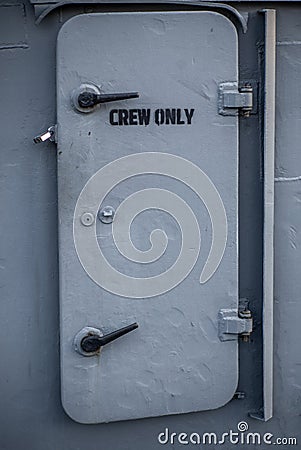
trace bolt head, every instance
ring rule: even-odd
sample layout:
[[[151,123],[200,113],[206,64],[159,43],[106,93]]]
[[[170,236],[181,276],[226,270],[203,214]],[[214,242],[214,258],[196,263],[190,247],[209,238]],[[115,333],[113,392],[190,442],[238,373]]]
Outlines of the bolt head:
[[[99,220],[103,223],[108,224],[112,223],[114,218],[115,212],[114,208],[110,206],[106,206],[98,212],[98,216]]]

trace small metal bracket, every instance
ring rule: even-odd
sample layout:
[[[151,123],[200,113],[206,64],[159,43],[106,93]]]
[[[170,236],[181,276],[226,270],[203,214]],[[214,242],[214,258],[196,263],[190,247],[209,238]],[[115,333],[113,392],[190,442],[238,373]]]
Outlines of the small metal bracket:
[[[37,144],[37,143],[41,143],[46,141],[48,140],[51,142],[57,143],[57,123],[56,125],[50,126],[47,130],[47,131],[33,138],[33,142]]]
[[[246,393],[242,391],[236,391],[233,397],[234,399],[243,400],[246,398]]]
[[[226,82],[219,84],[218,97],[218,110],[219,114],[226,116],[236,116],[240,114],[246,117],[248,117],[253,109],[253,88],[251,84],[247,83],[238,88],[238,82]]]
[[[241,336],[245,339],[243,340],[248,340],[248,338],[253,329],[253,323],[252,316],[250,311],[244,307],[239,306],[239,310],[235,309],[223,309],[219,311],[218,317],[219,333],[219,337],[221,341],[226,341],[237,340],[239,334]]]

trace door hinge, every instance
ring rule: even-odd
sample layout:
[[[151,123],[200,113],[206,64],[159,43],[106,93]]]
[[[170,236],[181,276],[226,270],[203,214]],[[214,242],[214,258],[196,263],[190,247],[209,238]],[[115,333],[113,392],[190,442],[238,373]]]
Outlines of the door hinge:
[[[248,307],[248,300],[242,298],[239,302],[239,309],[221,309],[218,315],[219,337],[221,341],[237,340],[238,336],[242,337],[244,341],[248,341],[250,335],[253,330],[253,323],[252,314]]]
[[[226,116],[234,116],[241,115],[247,118],[253,110],[254,102],[254,91],[253,87],[251,83],[245,83],[239,87],[237,82],[226,82],[219,84],[218,99],[218,108],[219,114]]]

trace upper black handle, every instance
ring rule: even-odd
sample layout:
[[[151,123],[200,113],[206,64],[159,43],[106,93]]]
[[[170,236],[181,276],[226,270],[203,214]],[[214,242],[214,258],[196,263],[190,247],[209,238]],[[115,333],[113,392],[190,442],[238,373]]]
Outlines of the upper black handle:
[[[92,107],[98,104],[123,100],[134,98],[139,98],[139,92],[118,93],[106,94],[98,94],[88,91],[84,91],[78,95],[78,105],[83,108],[87,108]]]
[[[132,324],[112,332],[108,334],[103,336],[91,335],[84,337],[81,342],[81,347],[84,352],[91,353],[98,351],[101,347],[109,343],[130,332],[138,328],[138,324],[136,322]]]

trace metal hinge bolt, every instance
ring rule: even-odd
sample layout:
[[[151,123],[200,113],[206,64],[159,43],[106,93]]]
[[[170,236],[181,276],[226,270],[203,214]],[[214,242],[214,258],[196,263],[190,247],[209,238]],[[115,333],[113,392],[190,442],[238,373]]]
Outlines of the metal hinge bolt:
[[[249,303],[250,302],[246,299],[243,298],[239,300],[239,305],[238,314],[239,318],[244,319],[251,321],[252,321],[252,314],[248,307]],[[251,330],[241,333],[240,336],[241,336],[243,341],[245,342],[249,342],[250,336],[252,330]]]
[[[245,95],[244,95],[245,103],[247,103],[243,106],[242,106],[240,110],[243,117],[249,117],[251,112],[253,108],[253,89],[251,85],[250,84],[246,84],[239,89],[239,92],[242,94],[247,94]]]

